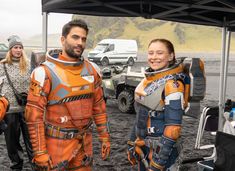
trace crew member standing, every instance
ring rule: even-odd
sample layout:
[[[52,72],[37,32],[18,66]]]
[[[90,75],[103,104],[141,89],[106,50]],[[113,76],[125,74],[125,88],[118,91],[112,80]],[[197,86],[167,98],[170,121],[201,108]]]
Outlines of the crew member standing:
[[[177,63],[175,57],[175,53],[173,45],[171,42],[165,39],[153,39],[148,46],[148,61],[149,67],[145,72],[145,77],[136,88],[135,93],[136,109],[137,115],[135,124],[129,141],[128,142],[129,147],[128,152],[128,160],[134,165],[137,161],[139,165],[139,171],[162,171],[177,170],[176,160],[179,154],[178,145],[177,141],[179,140],[181,133],[182,118],[184,111],[184,92],[185,94],[184,85],[184,80],[185,76],[183,72],[183,67],[181,63]]]
[[[90,62],[83,58],[82,54],[86,44],[88,29],[87,24],[82,20],[73,20],[63,26],[61,40],[63,50],[52,50],[47,53],[46,60],[43,64],[35,69],[32,74],[27,106],[25,115],[29,129],[34,155],[33,161],[39,171],[44,169],[51,170],[53,169],[58,170],[70,170],[87,171],[91,170],[92,158],[92,132],[91,128],[93,120],[97,128],[99,139],[101,143],[101,154],[103,161],[109,156],[110,150],[110,140],[105,102],[104,103],[101,84],[102,82],[101,77],[94,67]]]
[[[22,134],[29,160],[30,164],[32,159],[32,150],[29,138],[28,129],[24,117],[25,103],[24,105],[20,104],[16,97],[15,93],[27,93],[28,87],[29,87],[30,73],[29,61],[25,53],[23,44],[19,36],[13,35],[8,38],[9,46],[9,50],[6,55],[6,56],[0,63],[0,77],[2,78],[4,77],[1,90],[1,93],[5,95],[9,100],[10,106],[9,110],[4,118],[4,120],[8,126],[4,132],[8,155],[10,159],[12,164],[10,167],[13,170],[23,170],[23,150],[22,146],[20,142],[20,136],[22,132]]]

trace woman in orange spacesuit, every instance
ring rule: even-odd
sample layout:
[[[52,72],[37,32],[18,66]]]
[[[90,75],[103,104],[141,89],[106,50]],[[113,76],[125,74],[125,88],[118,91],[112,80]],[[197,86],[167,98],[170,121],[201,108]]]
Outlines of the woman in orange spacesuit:
[[[145,78],[140,83],[135,90],[136,112],[137,112],[136,123],[131,134],[130,141],[128,141],[129,148],[128,149],[128,159],[133,165],[138,161],[140,171],[161,171],[170,170],[173,168],[179,153],[177,149],[177,142],[180,136],[181,132],[182,116],[184,112],[184,76],[182,64],[176,62],[174,48],[171,42],[165,39],[153,39],[148,46],[148,57],[147,61],[150,67],[145,70]]]

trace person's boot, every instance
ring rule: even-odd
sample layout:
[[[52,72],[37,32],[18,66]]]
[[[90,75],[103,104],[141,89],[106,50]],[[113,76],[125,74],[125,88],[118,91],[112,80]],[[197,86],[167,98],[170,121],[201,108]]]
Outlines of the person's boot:
[[[17,163],[15,162],[12,163],[12,166],[10,166],[11,170],[14,171],[22,171],[23,165],[23,160],[20,159]]]

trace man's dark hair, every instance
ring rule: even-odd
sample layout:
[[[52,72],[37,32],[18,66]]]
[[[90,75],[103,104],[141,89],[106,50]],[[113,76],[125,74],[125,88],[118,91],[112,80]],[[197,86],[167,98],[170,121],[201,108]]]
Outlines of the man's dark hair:
[[[73,20],[64,25],[62,29],[62,36],[67,37],[67,36],[72,28],[75,27],[79,27],[84,29],[88,33],[89,30],[87,25],[85,21],[80,19],[76,20]]]

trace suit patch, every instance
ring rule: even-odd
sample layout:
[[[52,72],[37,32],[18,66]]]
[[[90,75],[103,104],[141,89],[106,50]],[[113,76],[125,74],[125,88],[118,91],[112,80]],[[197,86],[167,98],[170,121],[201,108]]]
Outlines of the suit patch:
[[[90,75],[92,76],[83,76],[81,77],[91,83],[95,82],[94,81],[94,76]]]
[[[173,82],[173,87],[176,88],[180,87],[179,86],[179,83],[176,81]]]

